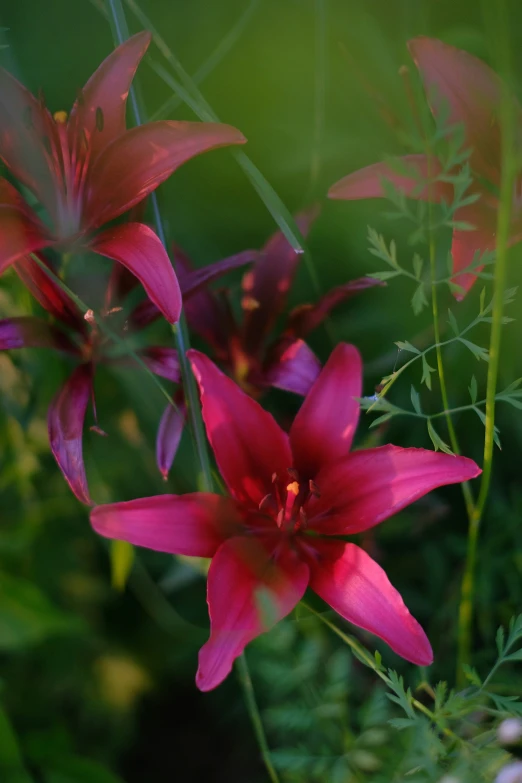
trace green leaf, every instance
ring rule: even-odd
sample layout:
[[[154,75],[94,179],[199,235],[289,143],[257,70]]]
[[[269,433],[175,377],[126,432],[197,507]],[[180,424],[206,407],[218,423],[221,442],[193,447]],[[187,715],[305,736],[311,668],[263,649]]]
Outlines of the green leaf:
[[[54,606],[50,602],[37,586],[30,582],[0,572],[0,651],[12,651],[24,648],[37,643],[52,635],[78,633],[83,629],[83,625],[79,619],[60,610]]]
[[[413,295],[411,302],[414,314],[419,315],[422,311],[428,304],[428,301],[426,297],[424,283],[420,283],[416,289]]]
[[[463,664],[462,668],[467,680],[473,685],[477,687],[482,687],[482,682],[476,670],[467,664]]]
[[[484,426],[486,426],[486,418],[485,414],[482,410],[475,406],[473,409],[481,421]],[[495,425],[494,430],[494,441],[498,448],[501,449],[501,444],[499,436],[499,429]]]
[[[419,393],[418,393],[413,385],[411,385],[411,399],[412,405],[414,409],[417,414],[422,415],[422,413]]]
[[[393,417],[394,413],[390,412],[376,418],[376,419],[372,421],[369,428],[373,428],[379,425],[384,423]]]
[[[472,404],[475,404],[477,399],[478,390],[477,383],[475,376],[473,375],[471,379],[470,385],[468,388],[469,391]]]
[[[433,444],[435,451],[441,451],[448,454],[452,455],[453,453],[449,446],[443,441],[434,428],[429,418],[427,424],[428,433]]]
[[[32,779],[26,771],[19,745],[16,735],[7,714],[0,704],[0,767],[1,779],[7,783],[32,783]]]
[[[421,383],[425,383],[430,392],[432,388],[431,376],[431,372],[435,372],[435,368],[431,367],[427,361],[424,354],[422,356],[422,370]]]
[[[502,657],[504,651],[505,645],[505,631],[503,626],[500,626],[497,631],[495,639],[499,657]]]
[[[484,348],[473,343],[463,338],[459,338],[459,342],[463,343],[473,354],[478,360],[489,361],[489,355],[488,351]]]
[[[408,351],[413,353],[416,354],[421,354],[420,350],[407,341],[398,341],[394,343],[399,349],[400,350]]]
[[[448,322],[455,336],[459,336],[460,332],[456,319],[452,311],[448,309]]]
[[[415,277],[420,280],[422,272],[423,266],[423,260],[416,252],[413,257],[413,269]]]
[[[391,279],[395,277],[400,276],[401,272],[399,271],[392,271],[390,272],[386,271],[380,272],[370,273],[365,276],[378,280],[385,281]]]
[[[522,661],[522,649],[520,649],[504,657],[504,661]]]
[[[388,720],[388,723],[398,730],[403,730],[412,727],[416,725],[417,721],[416,719],[408,718],[392,718]]]

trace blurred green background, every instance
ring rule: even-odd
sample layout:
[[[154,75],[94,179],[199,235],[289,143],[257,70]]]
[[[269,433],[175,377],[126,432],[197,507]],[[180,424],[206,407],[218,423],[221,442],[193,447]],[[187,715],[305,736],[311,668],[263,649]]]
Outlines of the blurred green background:
[[[204,579],[185,564],[148,552],[141,553],[125,592],[112,589],[108,547],[90,531],[87,512],[71,495],[49,452],[45,419],[48,404],[69,370],[67,361],[45,352],[23,351],[0,355],[0,702],[13,731],[0,716],[0,770],[15,753],[14,733],[32,778],[45,783],[163,783],[169,781],[261,781],[266,779],[235,675],[213,694],[199,694],[194,685],[198,649],[208,633]],[[479,5],[471,0],[258,0],[142,0],[142,7],[188,71],[193,74],[220,44],[226,51],[199,86],[221,119],[241,129],[249,141],[246,151],[293,213],[318,199],[324,206],[308,242],[321,290],[383,267],[368,251],[367,225],[397,240],[401,260],[408,266],[413,252],[407,241],[408,226],[386,220],[382,202],[327,203],[327,188],[345,173],[404,150],[396,126],[411,127],[411,115],[398,67],[409,63],[406,40],[420,34],[434,35],[490,61],[490,48]],[[359,746],[362,731],[382,726],[387,715],[371,677],[350,661],[324,628],[304,616],[301,624],[292,619],[248,650],[257,691],[272,747],[317,745],[317,753],[360,754],[345,769],[360,770],[354,780],[372,779],[370,752]],[[455,621],[468,524],[458,487],[438,492],[377,530],[372,545],[379,560],[434,643],[437,676],[453,677]],[[99,502],[194,489],[198,470],[187,432],[167,486],[155,468],[154,437],[163,403],[155,386],[138,371],[99,370],[96,381],[99,424],[110,436],[104,440],[86,428],[84,448],[92,495]],[[77,91],[112,48],[110,27],[98,9],[87,0],[2,0],[0,14],[4,47],[0,58],[33,92],[42,87],[50,110],[70,109]],[[231,154],[222,149],[190,162],[159,190],[160,203],[170,235],[201,265],[263,243],[277,227]],[[522,549],[520,463],[522,416],[513,407],[498,408],[502,452],[497,452],[492,494],[480,546],[475,664],[491,663],[494,631],[522,606]],[[357,343],[366,362],[365,393],[369,395],[400,358],[393,342],[406,339],[417,344],[431,341],[429,308],[416,318],[410,309],[411,287],[401,280],[353,299],[335,313],[330,324],[336,339]],[[476,374],[482,399],[487,367],[459,345],[445,352],[452,405],[467,404],[470,375]],[[431,447],[423,422],[399,418],[384,430],[368,432],[369,416],[359,430],[359,439]],[[522,375],[520,322],[505,327],[500,386]],[[11,273],[0,279],[0,317],[38,311]],[[150,116],[172,95],[144,59],[137,80]],[[464,454],[481,461],[483,427],[472,413],[454,419]],[[85,300],[101,289],[108,267],[98,263],[90,275],[84,265],[76,280],[77,291]],[[522,77],[522,10],[513,2],[511,46],[516,77]],[[463,326],[477,314],[480,284],[460,306],[445,291],[442,312],[450,305]],[[306,705],[316,723],[291,725],[277,711],[277,702]],[[291,295],[291,304],[314,301],[314,290],[304,262]],[[411,382],[420,388],[419,370],[397,382],[389,398],[408,408]],[[281,417],[296,412],[299,400],[274,392],[265,403]],[[333,347],[329,334],[321,327],[310,340],[323,361]],[[520,248],[510,250],[510,285],[520,283]],[[421,392],[425,411],[441,410],[438,390]],[[439,261],[443,269],[451,237],[443,231],[438,242]],[[305,679],[313,680],[316,697],[295,695]],[[182,104],[167,116],[177,119],[195,118]],[[150,334],[168,343],[169,329],[160,323]],[[287,780],[335,779],[306,771]],[[297,672],[296,693],[280,684]],[[321,717],[313,711],[324,703],[338,705]],[[387,729],[381,729],[380,757],[386,754]],[[474,340],[486,346],[488,334],[477,329]],[[387,660],[406,672],[408,668],[386,651]],[[226,280],[238,294],[240,276]],[[133,33],[142,27],[126,12]],[[517,318],[518,299],[507,313]],[[149,58],[163,61],[152,45]],[[353,779],[341,770],[338,781]],[[511,687],[521,689],[514,674]]]

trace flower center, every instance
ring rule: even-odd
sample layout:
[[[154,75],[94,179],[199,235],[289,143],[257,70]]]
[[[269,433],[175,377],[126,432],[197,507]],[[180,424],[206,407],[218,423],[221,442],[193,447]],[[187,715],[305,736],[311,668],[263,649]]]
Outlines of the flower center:
[[[319,489],[313,480],[305,482],[294,468],[288,468],[284,474],[274,473],[272,477],[273,490],[263,498],[259,506],[260,510],[270,513],[275,519],[279,528],[289,533],[296,534],[303,532],[307,528],[308,521],[305,509],[306,503],[312,495],[319,496]]]

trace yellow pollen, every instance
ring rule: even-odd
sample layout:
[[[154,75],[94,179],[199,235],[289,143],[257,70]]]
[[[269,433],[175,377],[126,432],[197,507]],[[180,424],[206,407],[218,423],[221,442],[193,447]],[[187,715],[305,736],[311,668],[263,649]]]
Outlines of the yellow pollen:
[[[252,297],[248,296],[244,296],[241,301],[241,305],[244,310],[248,311],[252,311],[258,309],[260,305],[259,301]]]
[[[299,483],[296,481],[289,483],[286,488],[287,492],[291,492],[293,494],[297,496],[299,492]]]
[[[68,116],[67,112],[60,110],[62,111],[58,111],[53,114],[53,118],[57,124],[64,124],[67,122]]]

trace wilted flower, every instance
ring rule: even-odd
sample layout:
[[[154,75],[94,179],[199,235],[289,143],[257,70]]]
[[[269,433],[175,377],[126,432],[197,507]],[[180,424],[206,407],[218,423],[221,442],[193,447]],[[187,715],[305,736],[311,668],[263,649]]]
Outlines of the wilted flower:
[[[419,665],[430,665],[433,655],[428,639],[379,565],[360,548],[343,537],[368,530],[438,486],[473,479],[481,470],[469,459],[423,450],[386,446],[348,453],[357,427],[362,383],[362,369],[360,355],[352,345],[340,344],[334,351],[307,396],[287,436],[270,415],[199,351],[188,352],[200,388],[203,417],[216,460],[231,497],[208,493],[160,496],[100,506],[91,511],[93,529],[102,535],[160,551],[213,558],[208,575],[208,600],[212,634],[200,653],[197,683],[201,690],[211,690],[229,674],[234,660],[251,640],[288,614],[303,596],[308,585],[345,619],[382,638],[397,654]]]

